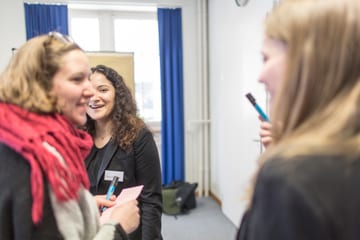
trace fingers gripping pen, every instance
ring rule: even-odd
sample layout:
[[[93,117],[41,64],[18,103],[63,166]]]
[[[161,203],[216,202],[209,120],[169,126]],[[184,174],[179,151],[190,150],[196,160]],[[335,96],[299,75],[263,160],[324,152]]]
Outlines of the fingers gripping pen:
[[[265,121],[270,122],[269,118],[268,117],[265,113],[256,102],[256,100],[252,95],[251,93],[247,93],[246,96],[251,103],[257,111],[259,114],[264,120]]]
[[[114,192],[118,182],[119,178],[116,176],[114,176],[112,181],[110,185],[109,186],[106,196],[106,200],[110,200],[110,198]],[[106,209],[105,205],[104,207],[101,208],[101,212],[105,211]]]

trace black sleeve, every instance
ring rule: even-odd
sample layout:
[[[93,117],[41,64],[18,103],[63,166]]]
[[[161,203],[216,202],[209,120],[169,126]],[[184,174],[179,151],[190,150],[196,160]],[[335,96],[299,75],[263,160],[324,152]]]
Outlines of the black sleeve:
[[[31,195],[29,179],[30,179],[30,169],[25,159],[3,144],[0,144],[0,149],[1,157],[0,164],[0,187],[1,191],[0,198],[0,233],[1,239],[7,240],[8,239],[30,239],[31,234]]]
[[[35,226],[32,221],[32,197],[30,183],[30,166],[24,158],[6,145],[0,144],[0,187],[1,191],[0,198],[0,235],[1,240],[6,240],[49,239],[57,240],[59,239],[63,239],[58,230],[51,206],[47,188],[44,188],[44,197],[42,221]]]
[[[257,240],[261,239],[274,240],[289,240],[287,239],[298,240],[303,239],[310,240],[329,239],[330,230],[326,228],[324,217],[321,213],[321,206],[315,203],[314,199],[302,189],[289,179],[285,172],[277,169],[279,166],[272,167],[271,163],[263,167],[259,174],[255,188],[255,190],[250,209],[244,215],[237,236],[237,240]]]
[[[127,240],[128,238],[128,236],[123,229],[120,224],[116,224],[115,227],[116,230],[114,240]]]
[[[151,132],[147,129],[143,129],[134,145],[134,155],[136,163],[136,177],[138,185],[143,184],[144,186],[141,196],[141,212],[142,240],[155,240],[162,239],[161,234],[161,224],[162,204],[161,181],[161,173],[159,156],[156,145]]]

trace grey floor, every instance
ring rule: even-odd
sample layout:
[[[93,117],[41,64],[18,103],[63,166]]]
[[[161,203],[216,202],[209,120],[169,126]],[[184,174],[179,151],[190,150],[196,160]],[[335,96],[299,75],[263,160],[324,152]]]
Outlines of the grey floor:
[[[162,222],[162,233],[164,240],[213,240],[234,240],[235,238],[237,225],[236,227],[226,216],[222,214],[220,207],[212,198],[208,197],[206,198],[197,198],[197,207],[185,215],[179,215],[176,219],[174,216],[164,215],[163,213]]]

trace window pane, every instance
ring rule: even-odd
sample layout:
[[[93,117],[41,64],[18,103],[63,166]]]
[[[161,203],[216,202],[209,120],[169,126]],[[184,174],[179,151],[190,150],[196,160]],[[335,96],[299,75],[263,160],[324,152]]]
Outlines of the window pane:
[[[115,45],[115,50],[121,52],[134,52],[135,96],[141,117],[148,121],[161,121],[161,100],[159,50],[158,29],[157,20],[145,20],[123,19],[115,19],[114,25]]]
[[[71,21],[71,35],[77,44],[86,51],[99,51],[100,49],[99,23],[99,22],[98,18],[72,18]]]

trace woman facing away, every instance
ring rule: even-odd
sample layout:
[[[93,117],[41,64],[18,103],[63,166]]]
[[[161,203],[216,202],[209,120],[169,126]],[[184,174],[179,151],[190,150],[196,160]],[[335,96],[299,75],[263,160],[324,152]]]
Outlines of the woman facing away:
[[[245,240],[266,239],[273,240],[292,239],[323,239],[358,239],[360,235],[360,194],[359,190],[360,182],[360,31],[360,1],[348,0],[282,0],[276,8],[265,19],[265,36],[263,44],[264,65],[260,79],[272,96],[271,104],[272,142],[261,158],[261,165],[249,194],[249,206],[242,220],[237,239]],[[279,82],[276,91],[272,92],[274,82]]]
[[[86,123],[86,106],[94,93],[89,81],[90,69],[88,59],[80,47],[65,36],[57,32],[50,32],[49,34],[36,37],[26,42],[16,53],[0,77],[0,157],[0,239],[5,240],[21,240],[34,239],[38,240],[61,239],[81,240],[100,239],[128,239],[127,234],[136,229],[139,223],[139,210],[135,200],[115,208],[108,222],[100,226],[98,209],[95,200],[87,189],[89,184],[84,161],[92,146],[91,136],[76,128]],[[109,205],[103,198],[100,203]]]
[[[136,115],[137,111],[136,104],[129,89],[125,84],[122,77],[113,69],[103,65],[99,65],[91,69],[92,73],[90,77],[90,81],[96,93],[90,99],[87,109],[87,113],[89,117],[86,127],[93,138],[94,142],[91,152],[86,159],[86,166],[90,180],[90,190],[94,195],[105,194],[112,179],[115,175],[119,178],[119,182],[116,187],[114,194],[118,195],[122,189],[138,185],[144,185],[143,189],[139,199],[139,203],[141,212],[141,223],[139,228],[129,236],[134,240],[155,240],[162,239],[161,232],[162,199],[161,188],[161,177],[160,162],[156,145],[154,140],[152,134],[141,119]]]

